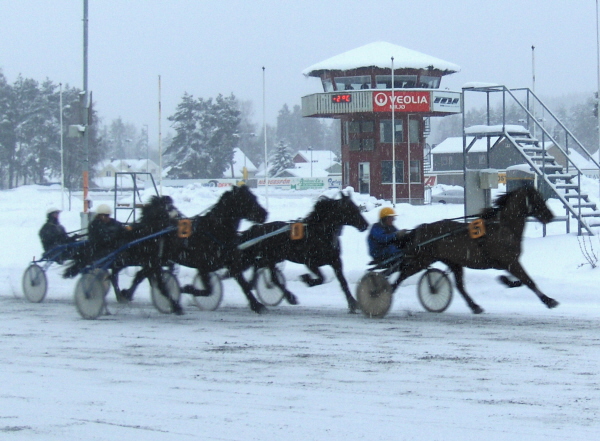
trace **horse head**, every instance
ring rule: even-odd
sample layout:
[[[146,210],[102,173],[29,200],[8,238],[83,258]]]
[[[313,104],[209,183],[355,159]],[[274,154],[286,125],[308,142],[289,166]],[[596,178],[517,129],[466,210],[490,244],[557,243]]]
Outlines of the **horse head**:
[[[530,186],[523,186],[501,196],[495,202],[496,207],[496,212],[501,211],[509,211],[515,213],[516,216],[524,218],[529,217],[534,217],[542,223],[546,224],[550,222],[554,219],[554,215],[548,207],[539,191]]]
[[[340,211],[345,225],[353,226],[362,232],[368,229],[369,225],[368,221],[364,217],[361,212],[360,208],[354,203],[349,195],[346,195],[342,192],[340,192],[341,198],[339,201]]]
[[[268,213],[258,202],[257,198],[246,185],[236,187],[232,187],[231,191],[224,193],[220,202],[223,202],[224,209],[230,217],[241,219],[246,219],[253,222],[260,223],[264,223],[267,217]]]
[[[360,209],[352,200],[350,196],[341,193],[341,199],[331,199],[324,196],[318,199],[313,210],[306,218],[306,223],[318,223],[335,225],[340,226],[346,225],[355,227],[360,231],[364,231],[368,228],[369,224],[362,215]]]
[[[158,230],[166,228],[172,224],[174,219],[181,217],[181,214],[174,205],[173,199],[169,196],[152,196],[147,204],[142,207],[142,214],[139,222],[156,230]]]
[[[547,205],[540,192],[533,187],[525,186],[522,191],[524,195],[526,210],[526,215],[534,217],[539,220],[542,224],[546,224],[550,222],[554,219],[554,215]]]

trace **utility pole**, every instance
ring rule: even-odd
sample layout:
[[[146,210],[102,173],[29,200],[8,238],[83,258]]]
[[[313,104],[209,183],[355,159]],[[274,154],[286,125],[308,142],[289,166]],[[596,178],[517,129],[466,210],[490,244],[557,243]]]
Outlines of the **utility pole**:
[[[89,207],[88,193],[89,189],[89,133],[90,125],[89,104],[88,99],[89,95],[88,86],[88,0],[84,0],[83,34],[83,82],[82,117],[82,124],[84,128],[83,135],[83,148],[84,152],[83,165],[83,214],[88,213]]]

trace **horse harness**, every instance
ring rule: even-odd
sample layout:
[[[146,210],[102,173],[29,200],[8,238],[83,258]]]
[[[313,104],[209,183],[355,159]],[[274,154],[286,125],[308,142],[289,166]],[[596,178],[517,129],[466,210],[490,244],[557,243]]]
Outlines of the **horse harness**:
[[[430,239],[423,242],[421,242],[416,245],[418,250],[424,246],[431,243],[459,233],[467,230],[470,238],[474,240],[482,238],[486,235],[486,222],[483,218],[479,217],[463,226],[459,227],[439,236]],[[487,220],[488,224],[496,222],[494,221]],[[469,217],[467,217],[460,219],[465,219]]]

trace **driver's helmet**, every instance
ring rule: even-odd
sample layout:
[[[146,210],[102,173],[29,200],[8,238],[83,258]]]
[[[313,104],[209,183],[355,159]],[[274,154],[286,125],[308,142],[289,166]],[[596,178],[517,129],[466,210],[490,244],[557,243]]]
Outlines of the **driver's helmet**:
[[[112,215],[112,210],[110,206],[106,204],[102,204],[98,206],[96,210],[96,214]]]
[[[379,217],[380,220],[390,216],[397,216],[393,208],[389,207],[385,207],[380,210]]]
[[[47,209],[46,214],[49,215],[56,212],[61,212],[61,210],[55,207],[51,207]]]

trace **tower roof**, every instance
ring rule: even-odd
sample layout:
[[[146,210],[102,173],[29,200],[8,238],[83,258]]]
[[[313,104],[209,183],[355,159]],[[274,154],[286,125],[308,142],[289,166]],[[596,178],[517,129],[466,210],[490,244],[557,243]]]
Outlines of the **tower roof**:
[[[391,68],[391,57],[394,56],[394,69],[432,69],[441,71],[445,74],[448,74],[460,71],[460,66],[404,47],[385,42],[374,42],[340,54],[315,64],[305,69],[302,73],[306,76],[319,76],[324,71],[338,70],[343,71],[360,68],[376,67],[381,68]]]

